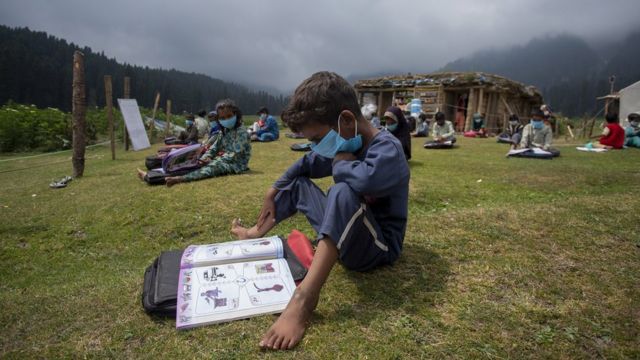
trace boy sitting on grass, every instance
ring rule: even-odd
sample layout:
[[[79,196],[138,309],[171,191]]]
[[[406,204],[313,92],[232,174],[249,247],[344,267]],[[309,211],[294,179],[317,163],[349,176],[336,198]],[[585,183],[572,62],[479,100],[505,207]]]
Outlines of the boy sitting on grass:
[[[231,232],[241,239],[262,237],[278,223],[300,211],[304,214],[318,235],[319,240],[313,261],[306,277],[299,285],[285,310],[262,338],[260,346],[267,349],[291,349],[299,343],[319,299],[320,291],[337,259],[347,268],[358,271],[367,271],[381,265],[393,263],[401,253],[407,220],[409,169],[400,143],[390,132],[377,130],[361,113],[355,91],[344,78],[332,72],[319,72],[304,81],[296,90],[281,117],[294,132],[301,132],[313,143],[312,150],[292,165],[267,192],[255,227],[243,228],[238,219],[233,221]],[[335,184],[325,193],[309,179],[333,176]]]

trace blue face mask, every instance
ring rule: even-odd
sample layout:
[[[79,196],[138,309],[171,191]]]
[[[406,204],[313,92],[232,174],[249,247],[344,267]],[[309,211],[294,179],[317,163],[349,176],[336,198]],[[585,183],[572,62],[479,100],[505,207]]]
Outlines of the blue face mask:
[[[264,114],[260,114],[260,117],[259,115],[260,120],[265,120],[267,117],[267,115],[263,113]]]
[[[185,122],[187,127],[189,127],[193,125],[194,121],[192,120],[186,120]]]
[[[234,116],[228,119],[220,119],[219,121],[222,126],[228,129],[231,129],[235,127],[237,118],[236,118],[235,114]]]
[[[350,139],[345,139],[340,136],[340,116],[338,119],[338,132],[332,129],[324,136],[320,142],[311,144],[311,150],[326,158],[334,158],[338,152],[343,152],[354,153],[362,148],[362,136],[357,133],[357,120],[356,123],[356,136]]]
[[[386,126],[386,129],[391,132],[396,131],[398,127],[398,123],[393,123],[395,124],[390,124]]]
[[[535,129],[542,129],[544,126],[544,122],[541,120],[531,120],[532,127]]]
[[[217,121],[210,121],[209,123],[211,128],[213,128],[217,127]]]

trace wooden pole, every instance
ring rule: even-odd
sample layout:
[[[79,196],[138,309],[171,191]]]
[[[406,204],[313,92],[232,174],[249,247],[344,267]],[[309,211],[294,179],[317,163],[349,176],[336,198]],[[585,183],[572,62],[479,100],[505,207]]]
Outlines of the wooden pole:
[[[130,78],[125,76],[124,81],[124,98],[129,100],[130,96]],[[124,131],[124,135],[125,151],[128,151],[129,149],[128,131],[127,130],[126,125],[125,123]]]
[[[73,58],[72,104],[73,132],[72,142],[73,146],[72,167],[73,165],[73,177],[78,178],[83,176],[85,161],[85,148],[86,144],[85,140],[86,118],[86,99],[84,69],[84,53],[75,50]]]
[[[106,108],[107,112],[108,126],[110,139],[110,143],[112,156],[112,160],[116,160],[115,145],[114,123],[113,116],[113,112],[112,89],[112,79],[110,75],[104,75],[105,90]]]
[[[154,106],[152,114],[152,118],[150,126],[150,136],[152,140],[154,139],[155,135],[155,118],[159,105],[160,98],[160,94],[158,91],[155,98]]]
[[[469,95],[467,109],[467,116],[466,118],[464,131],[469,131],[471,128],[471,123],[473,115],[476,111],[475,103],[476,99],[475,93],[477,89],[471,88],[469,90]]]
[[[166,107],[166,113],[165,132],[164,134],[166,139],[167,135],[168,136],[171,124],[171,120],[170,122],[171,116],[171,100],[167,100]]]

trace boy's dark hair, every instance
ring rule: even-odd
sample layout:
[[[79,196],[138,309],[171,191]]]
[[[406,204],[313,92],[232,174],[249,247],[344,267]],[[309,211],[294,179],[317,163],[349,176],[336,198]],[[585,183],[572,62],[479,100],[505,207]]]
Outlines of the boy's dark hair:
[[[437,112],[435,115],[435,120],[437,121],[441,120],[445,120],[445,114],[442,112]]]
[[[420,113],[419,115],[419,119],[423,121],[425,121],[427,119],[427,115],[424,113]]]
[[[265,114],[269,115],[269,112],[267,108],[266,107],[262,107],[258,110],[257,115],[260,115],[264,113]]]
[[[605,117],[607,123],[617,123],[618,121],[618,114],[614,113],[607,113]]]
[[[194,120],[195,118],[193,114],[189,113],[187,113],[186,115],[185,113],[185,118],[189,120]]]
[[[634,113],[632,113],[628,115],[628,120],[629,122],[634,121],[640,121],[640,114]]]
[[[238,128],[238,127],[242,126],[243,122],[242,121],[242,113],[240,109],[238,107],[233,100],[229,99],[223,99],[225,100],[220,100],[216,105],[216,113],[219,114],[221,109],[228,109],[232,111],[236,117],[236,124],[234,128]]]
[[[509,118],[509,121],[519,121],[519,118],[517,114],[511,114]]]
[[[537,117],[544,118],[544,114],[543,111],[537,108],[534,108],[531,112],[531,117]]]
[[[303,126],[313,122],[333,126],[337,125],[339,115],[342,111],[347,110],[353,113],[358,120],[362,115],[355,91],[352,87],[344,78],[333,72],[323,71],[314,74],[302,82],[296,89],[289,103],[283,111],[281,117],[284,122],[295,132],[301,131]]]
[[[196,114],[200,117],[205,117],[207,114],[205,110],[203,109],[201,110]]]

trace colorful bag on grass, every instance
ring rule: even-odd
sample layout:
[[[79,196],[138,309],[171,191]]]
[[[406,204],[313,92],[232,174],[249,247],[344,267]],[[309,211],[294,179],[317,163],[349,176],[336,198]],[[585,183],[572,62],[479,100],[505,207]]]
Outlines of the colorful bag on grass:
[[[187,146],[176,150],[172,150],[162,161],[162,169],[167,174],[173,174],[179,172],[197,169],[201,167],[198,161],[205,149],[202,145],[198,144]]]

